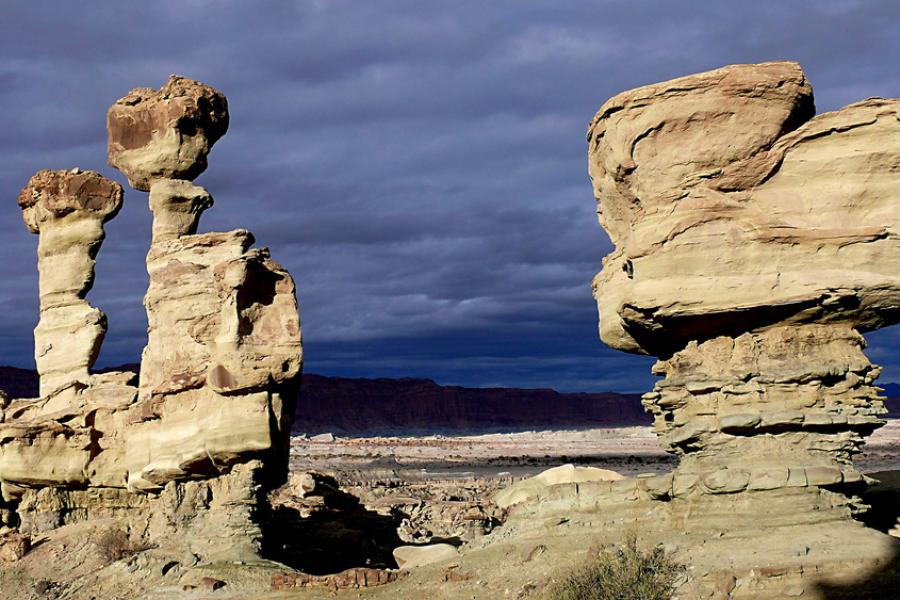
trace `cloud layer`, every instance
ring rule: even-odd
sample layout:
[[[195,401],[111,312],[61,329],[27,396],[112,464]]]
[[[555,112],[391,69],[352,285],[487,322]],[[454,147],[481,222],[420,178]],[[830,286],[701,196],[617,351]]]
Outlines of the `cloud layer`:
[[[26,232],[13,198],[38,168],[89,167],[125,183],[105,162],[105,109],[134,86],[159,86],[171,72],[209,82],[229,96],[232,128],[212,151],[209,170],[197,181],[212,191],[217,205],[203,216],[202,231],[246,227],[297,277],[309,371],[362,376],[428,376],[444,383],[635,391],[651,386],[650,360],[608,350],[598,341],[590,282],[610,244],[598,225],[586,171],[584,136],[587,121],[605,99],[625,89],[731,63],[799,59],[814,86],[819,110],[830,110],[865,96],[900,96],[899,4],[883,2],[718,3],[535,1],[425,3],[420,1],[353,2],[343,1],[262,2],[171,0],[148,3],[86,2],[28,2],[5,8],[0,32],[1,186],[8,200],[0,205],[0,235],[7,258],[0,265],[0,364],[31,366],[31,330],[37,320],[36,238]],[[145,194],[126,188],[126,207],[108,227],[91,302],[108,313],[111,325],[100,362],[105,365],[138,360],[146,325],[141,300],[147,282],[142,260],[149,244],[149,216]],[[871,335],[871,359],[886,365],[884,380],[900,380],[900,330],[893,328]]]

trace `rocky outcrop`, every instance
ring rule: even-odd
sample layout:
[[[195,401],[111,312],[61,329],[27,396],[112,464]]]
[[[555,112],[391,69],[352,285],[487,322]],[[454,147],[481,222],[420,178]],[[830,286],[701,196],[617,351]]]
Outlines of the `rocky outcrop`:
[[[645,480],[649,496],[669,500],[747,494],[745,506],[761,512],[754,523],[735,520],[733,528],[758,526],[761,538],[786,535],[785,525],[809,522],[805,507],[815,505],[821,519],[838,524],[863,508],[849,497],[864,481],[850,460],[886,412],[874,382],[881,370],[866,359],[861,333],[900,321],[900,203],[900,100],[870,99],[815,117],[811,87],[795,62],[733,66],[624,92],[605,103],[588,127],[589,164],[600,220],[615,245],[594,282],[602,340],[616,349],[659,356],[653,372],[664,377],[643,400],[665,447],[682,457],[673,477]],[[872,560],[885,559],[885,544],[872,532],[838,546],[822,537],[823,529],[809,528],[802,533],[827,550],[819,565],[841,560],[848,548],[870,548]]]
[[[28,229],[39,234],[41,320],[35,331],[36,359],[40,380],[39,398],[12,399],[0,394],[0,533],[17,529],[29,535],[90,519],[117,519],[130,536],[173,553],[188,551],[194,561],[250,560],[260,554],[266,492],[285,479],[291,422],[295,409],[301,363],[300,325],[293,278],[262,248],[252,249],[253,237],[248,231],[196,234],[200,214],[213,204],[210,194],[189,181],[205,169],[209,149],[228,127],[226,98],[204,84],[173,76],[159,91],[137,89],[114,105],[109,112],[109,158],[138,189],[149,190],[154,239],[146,261],[151,281],[145,300],[150,327],[139,376],[130,371],[90,373],[106,328],[106,317],[83,299],[93,283],[94,261],[104,236],[103,225],[122,207],[122,187],[92,171],[40,171],[18,195]]]
[[[896,268],[900,255],[897,160],[900,155],[900,100],[871,99],[814,118],[811,88],[795,62],[734,66],[625,92],[605,103],[589,126],[589,167],[599,205],[600,220],[617,246],[594,281],[603,341],[616,348],[660,356],[654,372],[665,377],[643,401],[656,416],[656,428],[671,449],[684,454],[683,466],[705,464],[711,469],[727,455],[746,462],[773,461],[783,466],[846,468],[865,435],[880,425],[883,407],[873,383],[879,372],[861,353],[865,343],[859,333],[900,320],[900,275]]]
[[[18,200],[27,227],[33,233],[39,234],[38,259],[40,302],[40,320],[35,330],[35,359],[40,377],[40,393],[45,396],[60,387],[76,381],[86,383],[89,369],[97,358],[107,325],[106,316],[99,310],[89,305],[85,299],[93,284],[95,259],[105,236],[103,225],[117,214],[122,205],[123,193],[121,186],[95,172],[73,169],[69,171],[39,171],[19,193]]]

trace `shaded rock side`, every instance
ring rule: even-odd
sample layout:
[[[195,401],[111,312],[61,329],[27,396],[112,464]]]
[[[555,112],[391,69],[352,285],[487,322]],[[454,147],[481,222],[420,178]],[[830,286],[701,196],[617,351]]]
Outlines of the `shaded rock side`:
[[[89,369],[97,358],[107,325],[105,314],[88,304],[85,297],[93,285],[95,259],[105,236],[103,225],[117,214],[122,205],[123,191],[120,185],[94,172],[74,169],[57,171],[39,171],[19,193],[18,202],[23,211],[23,218],[30,231],[39,235],[38,258],[40,305],[40,319],[35,331],[35,359],[40,377],[40,394],[46,395],[58,388],[76,381],[86,383]]]
[[[109,164],[123,172],[133,187],[142,191],[149,191],[152,183],[160,179],[179,179],[192,180],[205,170],[210,149],[227,131],[229,120],[227,101],[224,95],[206,84],[173,74],[160,89],[137,88],[111,106],[107,115]]]

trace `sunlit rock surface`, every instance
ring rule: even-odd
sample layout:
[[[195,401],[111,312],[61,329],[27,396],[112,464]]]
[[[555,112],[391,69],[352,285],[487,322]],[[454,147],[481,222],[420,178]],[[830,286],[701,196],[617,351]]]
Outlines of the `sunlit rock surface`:
[[[136,89],[109,109],[109,162],[122,170],[136,188],[150,191],[149,205],[153,215],[153,242],[146,259],[150,282],[145,301],[150,326],[139,377],[130,372],[89,373],[106,330],[106,316],[84,300],[94,279],[94,262],[104,237],[103,225],[117,213],[123,202],[122,187],[96,173],[81,171],[41,171],[30,180],[17,199],[29,230],[40,235],[38,250],[41,316],[34,335],[41,394],[36,398],[0,400],[0,535],[18,530],[31,535],[88,519],[119,519],[134,541],[161,547],[187,549],[206,560],[250,560],[259,554],[264,493],[286,479],[290,429],[296,402],[302,358],[300,325],[293,278],[262,248],[252,248],[253,236],[245,230],[197,234],[200,215],[213,204],[209,192],[189,182],[206,168],[208,150],[227,130],[228,116],[224,95],[203,84],[173,75],[160,90]]]
[[[653,371],[664,378],[643,399],[665,448],[682,457],[674,473],[612,487],[609,494],[636,499],[669,501],[658,522],[710,544],[695,559],[700,562],[728,556],[733,568],[785,567],[788,575],[779,582],[746,583],[745,598],[751,588],[771,596],[811,592],[810,571],[859,572],[890,560],[896,550],[888,539],[851,521],[866,508],[853,495],[866,484],[851,462],[867,435],[883,424],[884,404],[874,383],[880,370],[865,357],[862,333],[898,322],[900,311],[900,100],[873,98],[815,117],[812,89],[796,62],[733,66],[627,91],[605,102],[588,128],[589,166],[601,223],[616,246],[594,281],[602,341],[615,348],[659,357]],[[739,545],[708,540],[717,528],[767,546],[770,555],[743,554]],[[819,549],[802,559],[786,541]],[[681,516],[681,502],[697,503],[696,517]],[[725,513],[740,513],[742,517],[721,521]]]
[[[111,106],[107,115],[109,164],[123,172],[132,186],[141,191],[149,191],[152,184],[159,179],[193,180],[206,169],[208,155],[214,143],[226,133],[229,122],[227,100],[222,93],[205,84],[173,74],[160,89],[137,88]]]
[[[68,171],[39,171],[19,193],[18,202],[26,225],[31,232],[39,235],[38,258],[40,301],[40,320],[35,330],[35,358],[40,378],[41,395],[47,395],[60,387],[76,381],[86,384],[89,369],[97,358],[107,325],[106,314],[88,304],[85,298],[93,285],[95,258],[105,237],[103,225],[117,214],[122,205],[123,191],[120,185],[94,172],[73,169]]]

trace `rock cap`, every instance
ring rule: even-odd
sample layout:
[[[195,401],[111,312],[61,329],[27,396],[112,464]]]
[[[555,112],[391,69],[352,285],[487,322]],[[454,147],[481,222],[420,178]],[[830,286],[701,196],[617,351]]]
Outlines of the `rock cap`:
[[[109,164],[123,172],[133,187],[148,192],[152,182],[159,179],[180,179],[193,180],[206,169],[208,154],[215,142],[226,133],[229,123],[227,100],[222,93],[207,85],[178,75],[171,75],[165,84],[158,90],[143,87],[134,89],[110,107],[107,116]]]
[[[78,212],[94,213],[104,223],[116,215],[122,206],[123,198],[123,190],[120,184],[105,177],[94,171],[84,171],[78,168],[67,170],[41,170],[31,177],[26,186],[20,191],[17,201],[23,212],[24,220],[31,233],[38,233],[42,223]]]

